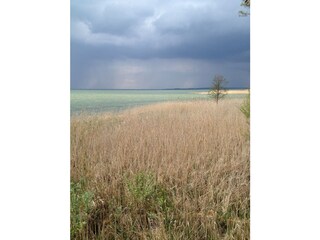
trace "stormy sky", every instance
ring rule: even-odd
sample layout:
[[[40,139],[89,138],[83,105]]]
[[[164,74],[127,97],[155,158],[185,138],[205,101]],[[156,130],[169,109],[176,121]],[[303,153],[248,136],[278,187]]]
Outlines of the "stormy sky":
[[[250,17],[239,17],[239,13],[241,0],[137,0],[133,1],[117,0],[71,0],[71,89],[132,89],[195,88],[210,87],[213,77],[217,74],[223,75],[228,81],[228,87],[235,88],[249,87],[250,57]]]

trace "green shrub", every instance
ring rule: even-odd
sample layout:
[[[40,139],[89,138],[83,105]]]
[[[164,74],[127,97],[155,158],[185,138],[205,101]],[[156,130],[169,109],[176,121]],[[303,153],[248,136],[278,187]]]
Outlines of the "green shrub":
[[[249,124],[250,120],[250,93],[249,93],[242,104],[240,108],[240,110],[244,115],[246,118]]]
[[[156,223],[161,217],[163,222],[166,227],[169,227],[172,221],[172,217],[170,213],[173,209],[171,197],[166,189],[156,182],[155,178],[152,174],[148,173],[139,173],[127,181],[127,187],[132,199],[132,205],[136,208],[139,213],[146,216],[148,220],[148,226],[145,227],[150,227],[150,222]]]
[[[89,218],[89,214],[93,207],[93,198],[94,196],[92,192],[88,191],[85,190],[85,182],[86,181],[82,180],[78,182],[71,182],[70,195],[71,204],[70,209],[71,213],[70,220],[71,224],[70,228],[71,234],[71,239],[73,239],[81,233],[87,224]]]

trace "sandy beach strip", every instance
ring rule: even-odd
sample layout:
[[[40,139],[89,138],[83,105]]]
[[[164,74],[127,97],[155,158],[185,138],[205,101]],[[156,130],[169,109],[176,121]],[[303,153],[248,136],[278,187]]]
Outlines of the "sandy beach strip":
[[[240,89],[236,90],[237,89],[233,90],[227,90],[227,94],[233,95],[236,94],[247,94],[249,93],[249,89]],[[210,93],[208,92],[193,92],[196,94],[206,95]]]

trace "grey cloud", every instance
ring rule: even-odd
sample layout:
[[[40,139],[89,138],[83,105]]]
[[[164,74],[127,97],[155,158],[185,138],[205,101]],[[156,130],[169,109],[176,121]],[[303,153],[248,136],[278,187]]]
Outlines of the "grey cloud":
[[[144,89],[157,88],[171,88],[184,87],[188,88],[199,87],[206,87],[210,86],[213,76],[218,73],[223,75],[228,79],[230,87],[249,87],[248,82],[248,66],[246,63],[218,62],[214,61],[183,59],[120,59],[122,60],[99,61],[87,66],[86,72],[82,74],[76,82],[71,82],[73,87],[78,86],[78,88],[140,88]]]
[[[71,88],[114,88],[128,86],[143,88],[140,86],[159,86],[190,85],[194,87],[201,86],[211,81],[211,75],[218,71],[223,72],[231,78],[231,83],[237,86],[249,85],[250,37],[249,18],[238,18],[238,12],[240,8],[240,1],[236,0],[228,1],[200,0],[178,0],[174,1],[166,0],[109,1],[99,0],[71,0]],[[192,62],[199,71],[180,73],[176,70],[168,71],[164,68],[169,62],[177,65],[179,61],[184,64]],[[130,70],[130,66],[138,66],[145,70],[138,73],[126,72],[126,68]],[[118,66],[121,71],[116,71],[111,66]],[[152,73],[146,70],[152,68]]]

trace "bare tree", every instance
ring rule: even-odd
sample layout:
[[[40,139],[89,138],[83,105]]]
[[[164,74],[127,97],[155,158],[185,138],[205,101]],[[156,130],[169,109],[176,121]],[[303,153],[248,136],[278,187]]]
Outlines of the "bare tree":
[[[216,102],[218,105],[219,100],[223,98],[227,95],[227,91],[225,88],[225,86],[227,83],[226,79],[221,75],[216,75],[213,80],[213,82],[210,92],[209,90],[209,94]]]

